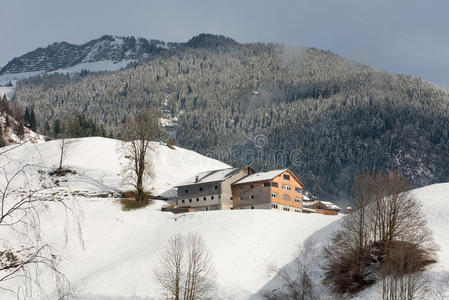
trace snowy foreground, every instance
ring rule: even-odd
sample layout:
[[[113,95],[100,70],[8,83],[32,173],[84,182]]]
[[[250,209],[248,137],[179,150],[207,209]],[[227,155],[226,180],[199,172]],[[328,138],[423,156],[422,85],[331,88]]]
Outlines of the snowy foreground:
[[[260,291],[276,287],[278,280],[274,269],[291,270],[299,246],[308,239],[315,241],[318,251],[339,226],[340,217],[266,210],[216,211],[182,214],[176,215],[159,210],[165,201],[157,201],[149,207],[132,211],[123,211],[115,198],[100,198],[95,196],[102,192],[117,192],[124,189],[120,174],[122,167],[126,161],[117,141],[103,138],[83,138],[72,144],[66,158],[66,166],[77,171],[76,175],[68,175],[57,190],[66,190],[63,186],[70,186],[68,201],[75,209],[68,215],[62,206],[53,204],[39,214],[43,234],[42,238],[56,248],[62,269],[81,299],[89,300],[124,299],[162,299],[160,288],[153,272],[158,265],[160,256],[169,238],[175,234],[200,233],[213,257],[217,283],[216,299],[260,299]],[[150,187],[154,194],[161,194],[169,197],[175,194],[173,187],[202,171],[226,167],[224,163],[202,156],[194,152],[177,147],[173,150],[164,145],[154,144],[154,172],[157,176]],[[432,281],[436,288],[449,280],[449,184],[438,184],[415,190],[416,197],[421,200],[431,228],[441,249],[439,262],[432,270]],[[8,157],[18,163],[8,166],[7,171],[10,175],[19,164],[33,164],[27,172],[29,186],[37,187],[51,180],[36,171],[49,170],[58,164],[58,141],[53,141],[39,144],[22,146],[7,153]],[[35,294],[35,299],[55,299],[52,289],[52,276],[47,272],[43,272],[44,283],[41,290]],[[20,237],[0,227],[0,243],[18,245]],[[375,299],[378,295],[376,286],[357,297],[361,299]],[[0,289],[0,299],[8,299],[10,295]],[[334,299],[322,290],[321,299]],[[8,288],[17,288],[17,283],[9,282]],[[1,155],[0,165],[5,165],[5,155]],[[58,194],[53,190],[48,192],[50,196]],[[320,280],[318,268],[315,279]],[[65,241],[66,231],[69,238]],[[75,225],[78,219],[80,227]]]

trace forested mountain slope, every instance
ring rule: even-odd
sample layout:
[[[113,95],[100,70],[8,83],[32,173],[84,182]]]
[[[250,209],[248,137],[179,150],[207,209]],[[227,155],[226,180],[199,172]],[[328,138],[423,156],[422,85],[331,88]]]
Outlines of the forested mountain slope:
[[[449,91],[417,78],[391,74],[346,60],[330,52],[307,48],[294,48],[273,44],[239,44],[229,38],[201,35],[186,43],[163,51],[122,71],[75,74],[51,74],[19,81],[15,99],[25,106],[34,105],[41,126],[47,121],[66,118],[74,113],[81,113],[106,127],[107,131],[117,133],[120,124],[143,107],[150,105],[162,108],[167,118],[177,117],[177,135],[179,145],[214,157],[234,165],[252,164],[258,169],[290,167],[314,193],[335,200],[347,197],[354,176],[365,170],[399,170],[416,186],[449,180]]]
[[[61,42],[55,43],[44,48],[40,48],[13,59],[7,65],[0,69],[0,75],[26,72],[51,71],[68,68],[76,65],[82,63],[104,61],[110,61],[117,62],[125,60],[131,60],[142,59],[148,57],[153,53],[159,52],[162,48],[166,47],[165,43],[157,40],[153,40],[149,41],[142,38],[137,39],[133,37],[119,37],[107,35],[80,45],[73,44],[66,42]]]

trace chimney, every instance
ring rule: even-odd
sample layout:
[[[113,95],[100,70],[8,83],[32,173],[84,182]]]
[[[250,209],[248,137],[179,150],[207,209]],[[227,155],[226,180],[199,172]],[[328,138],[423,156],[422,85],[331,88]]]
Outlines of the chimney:
[[[195,176],[195,183],[199,182],[199,176],[197,176],[199,175]]]

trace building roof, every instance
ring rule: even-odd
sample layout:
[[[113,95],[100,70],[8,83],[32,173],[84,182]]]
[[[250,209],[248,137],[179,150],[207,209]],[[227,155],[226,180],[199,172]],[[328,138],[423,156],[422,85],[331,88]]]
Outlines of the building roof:
[[[341,208],[340,207],[336,205],[331,202],[325,201],[319,201],[323,204],[330,209],[335,210],[341,210]]]
[[[313,208],[319,203],[323,204],[327,209],[332,210],[341,210],[341,208],[340,207],[336,205],[331,202],[325,201],[313,201],[315,202],[307,203],[303,203],[303,207],[312,208]]]
[[[242,169],[236,168],[225,168],[227,169],[223,169],[207,171],[196,174],[197,175],[191,178],[179,185],[180,186],[191,185],[203,183],[214,182],[222,181],[226,179],[240,171]],[[198,180],[195,179],[198,178]]]
[[[247,183],[252,182],[265,181],[270,180],[288,170],[289,169],[283,169],[281,170],[272,170],[272,171],[256,173],[246,177],[234,183],[235,184]]]

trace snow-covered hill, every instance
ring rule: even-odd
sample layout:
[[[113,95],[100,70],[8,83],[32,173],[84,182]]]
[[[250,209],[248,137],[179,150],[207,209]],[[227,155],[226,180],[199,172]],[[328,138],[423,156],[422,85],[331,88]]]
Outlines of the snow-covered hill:
[[[122,143],[116,140],[98,137],[69,139],[63,166],[77,171],[77,175],[67,175],[67,182],[62,186],[68,186],[72,189],[96,192],[104,192],[125,190],[130,187],[123,186],[121,171],[128,162],[122,150]],[[229,166],[221,162],[201,155],[195,152],[177,147],[171,149],[167,145],[154,142],[152,146],[152,163],[155,176],[147,187],[156,195],[168,197],[174,196],[176,191],[173,187],[183,182],[189,177],[193,178],[199,172],[227,167]],[[23,164],[28,164],[32,166],[28,172],[29,181],[37,187],[41,181],[41,175],[36,171],[41,170],[48,171],[58,166],[60,149],[59,140],[55,140],[35,145],[28,143],[0,157],[0,164],[4,164],[6,160],[19,161]]]
[[[6,93],[9,99],[13,97],[15,85],[18,80],[35,76],[45,73],[78,73],[84,70],[93,72],[100,71],[116,71],[124,68],[130,63],[142,59],[149,58],[151,54],[167,48],[168,47],[165,42],[157,40],[147,40],[143,38],[123,37],[106,35],[100,38],[95,39],[80,45],[71,44],[66,42],[61,42],[55,43],[44,48],[40,48],[13,59],[6,65],[0,69],[0,97]],[[13,86],[6,86],[10,82]]]
[[[298,248],[305,241],[311,239],[317,243],[317,252],[325,244],[332,233],[339,228],[340,217],[266,210],[212,211],[176,215],[159,210],[165,201],[156,201],[153,205],[135,211],[122,211],[120,205],[115,199],[80,196],[76,191],[114,191],[123,188],[119,175],[123,157],[115,140],[100,138],[77,139],[67,155],[66,165],[77,171],[77,175],[69,175],[61,185],[69,185],[78,208],[82,232],[83,244],[76,238],[78,230],[70,220],[68,244],[63,241],[67,216],[63,207],[51,205],[40,214],[43,238],[56,248],[61,259],[62,269],[81,298],[87,300],[122,299],[162,299],[160,288],[153,272],[169,238],[175,234],[200,233],[212,255],[218,284],[215,299],[260,299],[260,290],[275,287],[278,280],[273,268],[291,268]],[[200,171],[216,169],[227,165],[181,148],[171,149],[164,145],[155,144],[154,169],[156,177],[151,186],[156,193],[171,194],[173,186]],[[422,203],[431,228],[434,232],[437,243],[441,246],[440,261],[431,271],[435,283],[441,283],[449,277],[449,210],[447,206],[449,199],[449,183],[425,187],[414,191]],[[9,158],[22,163],[34,163],[28,176],[35,186],[43,182],[36,170],[54,167],[57,163],[57,140],[35,145],[27,145],[8,152]],[[52,279],[48,273],[43,272],[43,294],[35,294],[36,300],[45,294],[52,300],[51,287]],[[373,288],[365,293],[361,299],[375,299],[377,291]],[[3,231],[0,235],[3,239],[14,238],[11,233]],[[320,299],[334,299],[322,290]],[[8,294],[0,291],[0,299],[8,299]],[[320,280],[318,271],[316,281]]]
[[[3,138],[7,144],[17,144],[27,142],[37,143],[41,143],[45,141],[45,137],[42,135],[37,133],[26,127],[24,127],[24,133],[23,137],[19,137],[16,133],[14,129],[18,127],[19,123],[12,117],[4,112],[0,114],[0,123],[3,127]],[[7,118],[9,123],[8,127],[6,126]]]
[[[79,64],[106,61],[118,62],[130,60],[136,60],[149,57],[155,51],[166,46],[164,42],[156,40],[147,40],[143,38],[125,37],[121,37],[106,35],[100,38],[95,39],[83,44],[79,45],[63,42],[55,43],[44,48],[40,48],[13,59],[5,66],[0,71],[0,75],[9,74],[31,72],[46,72],[69,68]]]

